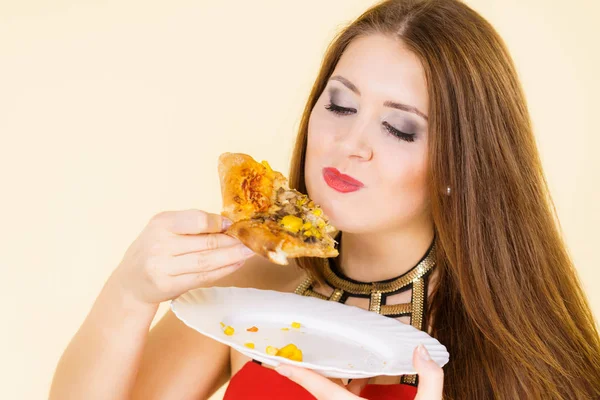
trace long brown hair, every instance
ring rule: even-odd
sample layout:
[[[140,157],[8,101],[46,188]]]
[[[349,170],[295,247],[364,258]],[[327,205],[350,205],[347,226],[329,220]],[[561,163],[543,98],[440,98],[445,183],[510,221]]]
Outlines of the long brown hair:
[[[346,47],[357,37],[377,33],[399,38],[420,58],[427,78],[429,98],[429,187],[432,212],[438,244],[436,258],[439,281],[429,303],[428,318],[432,325],[432,335],[448,348],[452,360],[445,366],[445,399],[600,399],[600,341],[593,317],[564,244],[537,150],[526,104],[513,62],[502,40],[491,25],[471,8],[457,0],[389,0],[372,7],[341,32],[330,45],[304,111],[294,152],[290,177],[291,185],[305,193],[304,168],[308,123],[311,112]],[[299,264],[315,276],[319,276],[319,263],[311,259],[300,259]],[[449,197],[441,193],[448,185],[453,189]]]

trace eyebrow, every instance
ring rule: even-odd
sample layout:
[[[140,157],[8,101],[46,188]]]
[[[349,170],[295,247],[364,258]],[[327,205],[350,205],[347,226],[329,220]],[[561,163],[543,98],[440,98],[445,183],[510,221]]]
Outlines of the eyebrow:
[[[426,120],[428,120],[428,119],[427,115],[426,115],[417,109],[416,107],[399,103],[388,101],[384,102],[384,106],[397,109],[416,114]]]
[[[343,84],[349,89],[358,95],[362,95],[361,94],[357,87],[351,82],[342,76],[337,75],[332,77],[330,80],[333,80],[341,82]]]
[[[400,103],[389,101],[384,102],[384,106],[397,109],[408,112],[413,113],[421,117],[426,120],[428,120],[427,116],[419,110],[416,107]],[[347,79],[341,76],[337,75],[329,79],[334,80],[340,82],[349,89],[353,92],[360,96],[361,94],[358,88],[351,82]]]

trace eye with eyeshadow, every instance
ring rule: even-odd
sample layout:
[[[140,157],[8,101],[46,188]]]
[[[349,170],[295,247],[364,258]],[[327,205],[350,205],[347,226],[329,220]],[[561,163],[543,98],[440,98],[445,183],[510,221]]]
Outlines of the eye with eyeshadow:
[[[383,122],[382,125],[387,133],[401,140],[408,142],[414,142],[416,134],[412,133],[407,133],[393,126],[387,122]],[[356,108],[344,107],[334,103],[333,99],[330,99],[330,102],[324,107],[329,111],[333,113],[338,116],[346,116],[356,114],[357,112]]]
[[[384,129],[385,128],[388,132],[388,133],[397,138],[408,142],[414,142],[416,134],[412,133],[407,133],[400,130],[394,127],[387,122],[383,122]]]
[[[331,112],[337,115],[349,115],[358,113],[356,108],[342,106],[341,104],[344,103],[340,98],[340,90],[336,88],[329,88],[329,103],[324,107]]]

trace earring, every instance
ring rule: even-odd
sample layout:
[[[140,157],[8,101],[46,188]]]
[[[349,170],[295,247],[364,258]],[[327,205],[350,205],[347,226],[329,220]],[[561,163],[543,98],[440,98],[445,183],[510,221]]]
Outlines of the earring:
[[[448,195],[448,197],[451,193],[451,187],[449,186],[447,186],[446,191],[446,195]]]

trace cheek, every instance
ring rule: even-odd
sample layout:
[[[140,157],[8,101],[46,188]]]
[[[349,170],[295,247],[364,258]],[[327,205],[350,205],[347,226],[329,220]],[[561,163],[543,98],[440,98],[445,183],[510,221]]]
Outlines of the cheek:
[[[420,151],[409,154],[405,154],[402,158],[397,154],[390,154],[380,165],[381,188],[382,188],[380,199],[384,208],[397,210],[393,213],[403,215],[420,213],[427,205],[428,190],[427,185],[428,166],[425,151]]]
[[[308,129],[308,142],[307,147],[314,151],[323,151],[329,149],[335,141],[336,133],[337,128],[334,119],[327,115],[328,111],[319,109],[320,104],[317,104],[310,117]]]
[[[309,120],[306,155],[306,166],[305,171],[308,180],[319,168],[323,167],[328,154],[335,145],[335,127],[330,118],[319,110],[314,110]]]
[[[306,151],[305,158],[304,175],[305,173],[305,182],[308,192],[308,196],[312,191],[313,193],[312,186],[315,182],[317,165],[319,164],[319,159],[322,158],[323,140],[323,135],[320,133],[319,124],[313,112],[311,115],[308,126]]]
[[[395,183],[390,187],[403,188],[411,188],[415,190],[423,189],[426,182],[426,165],[425,160],[418,159],[416,160],[407,160],[405,162],[398,165],[398,170],[394,171],[395,170],[390,171],[389,179]]]

